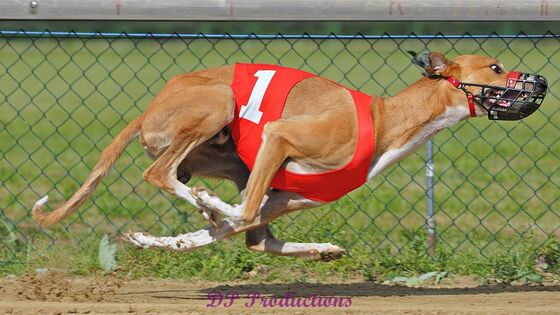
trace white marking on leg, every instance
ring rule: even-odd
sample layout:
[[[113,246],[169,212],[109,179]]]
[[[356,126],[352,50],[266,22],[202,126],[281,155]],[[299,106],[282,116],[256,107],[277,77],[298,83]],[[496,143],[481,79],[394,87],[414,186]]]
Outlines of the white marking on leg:
[[[209,229],[204,229],[199,231],[180,235],[175,237],[168,236],[158,237],[150,235],[146,235],[140,232],[128,234],[127,239],[135,245],[144,248],[150,248],[154,247],[165,248],[178,251],[184,251],[189,250],[215,242],[216,240],[210,233]]]
[[[330,243],[300,243],[286,242],[281,250],[284,252],[302,252],[309,251],[325,252],[329,250],[341,250],[341,248]]]
[[[178,181],[174,181],[173,183],[173,187],[177,196],[184,199],[193,205],[198,208],[198,206],[196,198],[193,194],[191,189],[187,186],[183,184]]]
[[[218,233],[215,228],[209,227],[195,232],[191,232],[176,236],[164,236],[158,237],[139,232],[126,234],[126,239],[138,247],[146,248],[150,248],[154,247],[159,248],[165,248],[177,251],[187,251],[195,249],[202,246],[208,245],[224,238],[231,233],[232,229],[239,228],[238,224],[228,219],[222,220],[220,231]]]
[[[337,246],[330,243],[297,243],[287,242],[283,244],[283,245],[281,250],[282,254],[287,254],[300,257],[305,258],[312,260],[320,260],[327,256],[330,256],[328,260],[339,258],[347,251]],[[265,241],[265,249],[266,247],[266,239]]]
[[[242,206],[232,206],[224,202],[219,198],[215,196],[211,196],[207,191],[203,190],[196,194],[198,201],[202,206],[210,209],[220,213],[225,216],[231,218],[236,221],[240,220],[242,212]]]
[[[256,251],[267,252],[278,255],[298,257],[311,260],[319,260],[328,261],[340,258],[347,252],[343,249],[330,243],[304,243],[286,242],[273,238],[265,238],[258,244],[250,247],[251,249]]]

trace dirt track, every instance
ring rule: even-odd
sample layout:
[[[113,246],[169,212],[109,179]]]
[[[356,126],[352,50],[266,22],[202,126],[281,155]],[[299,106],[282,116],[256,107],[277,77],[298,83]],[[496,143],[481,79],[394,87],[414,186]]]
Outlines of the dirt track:
[[[341,313],[362,314],[483,314],[487,313],[500,314],[560,314],[560,286],[518,287],[484,286],[421,288],[411,288],[381,285],[367,282],[339,284],[235,284],[228,286],[206,282],[189,283],[184,281],[150,280],[127,281],[103,278],[97,279],[68,279],[61,275],[26,277],[19,279],[0,279],[0,314],[196,314],[215,313],[254,314],[266,313],[283,314],[306,314],[310,313],[333,314]],[[224,298],[221,305],[214,308],[205,306],[211,302],[207,292],[217,292],[240,295],[229,308],[223,306],[228,300]],[[255,292],[268,297],[272,295],[285,298],[276,300],[278,305],[265,308],[257,298],[253,306],[244,306],[253,300],[245,298]],[[312,303],[326,303],[330,301],[337,307],[310,307]],[[305,302],[309,307],[279,306],[286,302],[295,305],[299,302],[302,306]],[[304,299],[315,293],[316,299]],[[338,301],[324,297],[339,297]],[[270,298],[263,303],[274,303]],[[350,299],[352,304],[346,308]]]

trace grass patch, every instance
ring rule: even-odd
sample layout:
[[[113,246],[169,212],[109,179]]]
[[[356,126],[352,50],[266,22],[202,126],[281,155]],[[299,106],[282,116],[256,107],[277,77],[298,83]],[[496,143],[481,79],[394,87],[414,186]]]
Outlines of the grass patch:
[[[451,248],[439,247],[433,257],[427,255],[425,247],[425,234],[406,230],[402,236],[407,242],[399,251],[389,247],[380,248],[373,251],[365,248],[355,248],[342,258],[328,263],[307,261],[290,257],[280,257],[272,255],[252,252],[245,248],[243,240],[240,236],[188,253],[175,252],[166,250],[142,250],[120,243],[117,255],[117,268],[114,274],[131,278],[138,278],[203,279],[226,282],[240,280],[252,282],[319,282],[348,279],[353,280],[359,279],[381,283],[400,277],[412,277],[431,272],[445,272],[450,276],[475,275],[481,283],[501,283],[505,284],[518,283],[528,283],[537,284],[558,279],[560,275],[558,267],[560,242],[556,239],[550,239],[544,246],[530,237],[511,250],[496,252],[493,256],[485,257],[477,251],[467,251],[455,252]],[[2,274],[21,274],[37,268],[49,268],[68,271],[70,274],[83,276],[100,273],[104,269],[99,264],[97,250],[100,239],[91,238],[77,247],[70,244],[45,251],[28,266],[22,265],[9,267],[0,264]]]

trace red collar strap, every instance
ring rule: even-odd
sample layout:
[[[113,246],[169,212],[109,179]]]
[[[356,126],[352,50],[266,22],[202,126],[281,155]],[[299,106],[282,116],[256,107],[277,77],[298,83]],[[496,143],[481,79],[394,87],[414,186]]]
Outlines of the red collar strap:
[[[476,117],[475,102],[473,94],[469,92],[462,86],[461,82],[452,76],[444,78],[456,88],[461,89],[466,93],[468,104],[470,115],[472,117]]]

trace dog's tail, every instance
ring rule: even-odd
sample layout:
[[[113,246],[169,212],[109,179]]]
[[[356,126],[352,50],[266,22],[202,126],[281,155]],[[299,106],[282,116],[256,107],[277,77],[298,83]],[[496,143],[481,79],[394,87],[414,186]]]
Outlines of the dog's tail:
[[[74,194],[70,199],[57,209],[51,212],[45,213],[41,209],[48,201],[48,196],[45,196],[36,202],[33,208],[32,213],[34,219],[43,226],[47,226],[59,222],[71,214],[89,198],[102,178],[106,175],[127,146],[131,141],[140,131],[143,115],[141,115],[123,129],[119,135],[113,140],[109,146],[104,149],[97,164],[85,182]]]

